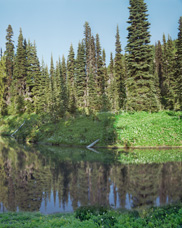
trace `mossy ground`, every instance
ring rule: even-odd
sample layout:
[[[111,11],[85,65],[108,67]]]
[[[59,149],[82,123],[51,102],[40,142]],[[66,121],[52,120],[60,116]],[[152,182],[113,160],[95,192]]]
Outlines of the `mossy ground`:
[[[18,139],[25,141],[50,143],[57,145],[61,144],[74,145],[88,145],[94,141],[100,139],[98,146],[119,146],[123,147],[152,146],[182,146],[182,112],[169,112],[165,111],[163,112],[154,113],[140,112],[130,113],[122,112],[118,114],[106,113],[100,113],[88,116],[84,115],[72,116],[55,121],[51,120],[51,117],[33,114],[29,115],[28,114],[4,117],[0,119],[0,133],[6,135],[11,135],[25,120],[25,123],[21,129],[13,135]]]

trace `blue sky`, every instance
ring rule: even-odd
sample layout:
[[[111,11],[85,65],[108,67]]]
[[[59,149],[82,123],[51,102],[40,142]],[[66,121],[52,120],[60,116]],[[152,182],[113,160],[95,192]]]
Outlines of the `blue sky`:
[[[115,52],[115,42],[116,26],[119,26],[122,48],[123,50],[125,48],[127,41],[127,30],[128,24],[125,22],[128,20],[129,12],[128,8],[129,4],[129,0],[0,0],[0,7],[1,11],[0,16],[0,45],[5,51],[5,42],[6,30],[9,24],[11,24],[14,32],[14,36],[13,38],[16,46],[20,27],[22,28],[24,38],[28,39],[32,42],[36,41],[38,56],[41,62],[44,57],[45,63],[50,64],[50,58],[52,53],[55,63],[63,54],[67,57],[70,46],[72,42],[76,55],[78,42],[82,40],[84,36],[83,34],[84,30],[83,26],[86,20],[88,21],[92,30],[93,35],[99,34],[101,45],[106,51],[106,55],[107,63],[109,63],[110,56],[110,52]],[[182,16],[182,0],[145,0],[148,6],[149,20],[151,24],[150,32],[152,36],[151,39],[151,44],[155,44],[155,42],[162,39],[163,32],[166,36],[170,35],[173,39],[177,39],[179,17]]]

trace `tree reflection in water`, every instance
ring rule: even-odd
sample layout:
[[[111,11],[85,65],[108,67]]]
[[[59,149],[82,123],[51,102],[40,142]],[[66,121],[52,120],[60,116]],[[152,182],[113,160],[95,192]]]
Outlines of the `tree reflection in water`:
[[[115,208],[133,208],[164,204],[182,199],[182,166],[181,162],[158,164],[126,165],[117,162],[115,154],[107,151],[102,151],[98,154],[84,149],[66,148],[42,146],[33,147],[21,146],[6,139],[0,139],[0,212],[7,211],[40,211],[44,213],[49,213],[71,211],[82,205],[106,205]]]

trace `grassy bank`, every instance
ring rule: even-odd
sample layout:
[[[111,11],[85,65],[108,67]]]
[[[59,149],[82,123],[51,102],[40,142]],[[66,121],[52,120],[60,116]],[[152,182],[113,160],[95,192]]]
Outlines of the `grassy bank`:
[[[17,139],[25,141],[49,143],[57,145],[61,144],[72,145],[88,145],[94,141],[100,139],[98,146],[109,146],[109,145],[121,147],[137,147],[142,146],[146,147],[155,146],[182,146],[182,112],[166,112],[152,113],[141,112],[131,113],[122,112],[118,114],[104,113],[100,113],[89,116],[83,115],[61,119],[57,122],[51,121],[51,118],[47,116],[41,116],[34,114],[28,115],[28,114],[4,117],[0,119],[0,133],[4,135],[11,135],[25,120],[25,123],[19,131],[14,134]]]
[[[83,227],[92,228],[100,228],[98,227],[107,228],[112,227],[123,228],[128,227],[126,228],[155,227],[159,227],[163,228],[172,227],[176,228],[182,226],[182,209],[181,205],[176,206],[172,205],[158,208],[153,208],[145,210],[139,211],[121,211],[123,212],[102,209],[97,210],[92,208],[82,208],[77,211],[73,214],[61,214],[47,215],[43,215],[39,213],[4,213],[0,214],[0,227],[3,228],[10,228],[8,227],[19,228],[23,227],[26,228],[37,228],[35,227],[44,228],[54,228],[58,227],[71,228],[79,228]]]

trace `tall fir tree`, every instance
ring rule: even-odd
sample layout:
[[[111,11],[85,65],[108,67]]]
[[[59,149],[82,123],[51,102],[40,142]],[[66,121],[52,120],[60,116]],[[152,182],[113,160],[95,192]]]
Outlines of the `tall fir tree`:
[[[124,70],[123,61],[123,57],[121,53],[122,51],[119,32],[119,27],[117,26],[116,38],[115,47],[115,62],[114,60],[115,82],[116,88],[115,95],[118,99],[118,101],[116,101],[118,104],[119,109],[121,108],[123,109],[125,98],[125,79]]]
[[[163,106],[164,109],[170,109],[170,110],[174,109],[175,104],[174,93],[174,86],[175,82],[174,79],[174,70],[175,50],[174,42],[172,41],[170,36],[168,36],[168,40],[166,42],[166,38],[164,34],[163,35],[163,39],[162,56],[161,71],[159,77],[159,84],[161,92],[161,102]]]
[[[7,115],[8,109],[8,105],[10,105],[11,93],[10,95],[11,86],[13,78],[13,74],[14,58],[14,41],[12,40],[13,34],[13,30],[11,25],[8,25],[8,27],[6,31],[7,32],[6,39],[6,48],[5,52],[6,60],[6,74],[5,83],[4,100],[5,100],[4,113],[6,113]]]
[[[105,91],[107,89],[108,85],[109,76],[108,75],[106,63],[106,54],[105,49],[102,50],[102,54],[103,68],[104,79],[105,85]]]
[[[96,92],[92,90],[96,90],[96,49],[94,36],[92,35],[90,26],[88,22],[85,22],[84,27],[85,28],[84,33],[84,42],[85,48],[86,64],[85,69],[86,67],[86,103],[87,101],[86,107],[87,107],[91,108],[91,106],[92,106],[92,109],[97,109],[98,107],[98,101],[97,92]],[[94,104],[95,105],[90,105],[90,102],[93,102],[93,98],[94,100]]]
[[[96,34],[96,74],[95,78],[97,94],[98,105],[97,109],[102,109],[103,103],[103,99],[105,91],[105,84],[103,66],[103,61],[101,53],[101,48],[99,34]]]
[[[68,57],[67,64],[67,83],[68,99],[68,109],[70,113],[74,114],[76,110],[76,99],[75,82],[75,57],[74,50],[72,44],[71,44]]]
[[[59,61],[56,62],[55,79],[54,87],[55,89],[55,103],[56,113],[56,117],[57,119],[61,117],[62,117],[63,111],[63,102],[62,97],[61,80],[61,61],[59,57]]]
[[[56,100],[55,91],[55,72],[54,65],[53,56],[51,55],[50,71],[49,74],[49,104],[48,102],[49,111],[51,114],[54,121],[55,119],[55,98]]]
[[[86,70],[87,78],[89,73],[90,59],[90,54],[91,38],[91,30],[90,26],[88,22],[85,22],[84,27],[84,43],[85,47],[86,63]]]
[[[34,96],[33,98],[34,102],[34,107],[35,111],[37,114],[44,113],[48,111],[47,109],[48,103],[48,96],[47,98],[48,93],[49,77],[48,68],[49,67],[45,66],[44,60],[42,58],[42,63],[40,67],[40,76],[38,73],[38,77],[35,78],[34,93],[33,92]]]
[[[60,68],[61,72],[60,74],[61,78],[61,87],[62,93],[61,98],[63,102],[62,110],[63,116],[68,110],[68,99],[67,84],[67,70],[66,61],[64,56],[63,54]]]
[[[35,41],[33,45],[29,40],[26,48],[27,58],[27,68],[26,87],[26,99],[25,97],[26,103],[26,110],[27,112],[32,113],[35,109],[38,110],[37,104],[36,103],[40,92],[41,78],[40,65],[39,60],[37,56],[36,43],[35,45]]]
[[[106,53],[104,48],[102,51],[102,59],[103,67],[102,65],[103,79],[103,90],[104,92],[102,98],[102,110],[107,111],[110,109],[110,104],[108,96],[108,83],[109,79],[106,65]]]
[[[105,85],[103,71],[103,62],[101,52],[101,48],[99,34],[96,34],[96,84],[98,88],[97,89],[97,93],[100,97],[104,92],[104,89]]]
[[[147,7],[143,0],[130,0],[130,4],[129,11],[130,14],[128,23],[131,25],[127,28],[128,32],[128,41],[126,51],[127,49],[128,54],[127,58],[128,74],[126,82],[127,92],[126,110],[147,111],[155,111],[159,110],[160,104],[158,98],[156,94],[154,75],[152,75],[150,71],[150,67],[152,59],[152,47],[149,45],[150,41],[150,37],[149,28],[150,24],[148,21]]]
[[[176,109],[178,110],[182,110],[182,17],[180,17],[179,22],[179,29],[177,43],[177,51],[176,68],[175,76],[176,82],[176,100]]]
[[[22,32],[22,30],[20,27],[20,33],[19,33],[17,50],[15,60],[14,73],[13,71],[14,80],[13,91],[14,89],[13,95],[14,93],[13,101],[15,105],[16,111],[16,112],[21,113],[25,111],[25,100],[24,100],[26,92],[26,84],[27,68],[27,64],[26,47],[26,43],[24,40]]]
[[[86,95],[87,91],[86,71],[85,67],[86,63],[85,49],[83,41],[80,43],[79,41],[78,47],[76,61],[75,78],[76,76],[76,98],[78,107],[82,108],[86,108],[87,103],[87,99]]]
[[[162,60],[163,55],[162,46],[160,41],[159,41],[155,44],[154,53],[154,68],[155,82],[156,90],[158,97],[161,102],[162,105],[163,102],[161,92],[162,92],[162,88],[163,84],[162,85],[163,75],[163,58]]]
[[[173,110],[175,107],[175,88],[176,82],[174,76],[175,70],[174,65],[175,67],[175,47],[174,43],[171,38],[172,37],[168,36],[167,47],[167,75],[168,81],[167,79],[168,86],[167,84],[168,89],[167,98],[167,102],[166,109]]]
[[[110,56],[110,62],[108,68],[108,87],[107,92],[108,90],[108,96],[110,103],[110,109],[112,110],[116,109],[114,107],[114,102],[115,92],[113,87],[114,75],[114,65],[113,54],[111,51]]]
[[[155,68],[157,69],[155,69],[157,76],[159,80],[159,85],[160,91],[162,91],[162,87],[163,73],[163,57],[162,46],[160,41],[158,41],[158,42],[155,46]]]
[[[161,102],[164,108],[164,110],[167,106],[167,102],[168,88],[169,83],[168,82],[168,65],[167,50],[167,46],[166,37],[164,33],[163,35],[163,43],[162,60],[162,73],[161,78],[159,78],[161,93]]]
[[[4,56],[3,55],[0,59],[0,116],[3,115],[7,114],[6,113],[5,111],[6,105],[6,100],[4,98],[4,94],[6,82],[6,57]]]

